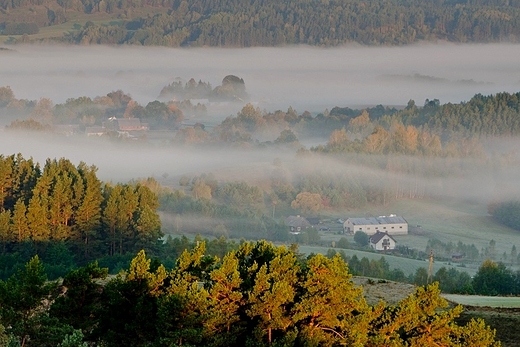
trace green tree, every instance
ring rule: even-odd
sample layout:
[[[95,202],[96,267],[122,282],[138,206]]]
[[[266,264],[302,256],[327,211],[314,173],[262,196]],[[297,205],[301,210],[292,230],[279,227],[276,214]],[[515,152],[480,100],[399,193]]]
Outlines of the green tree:
[[[10,227],[11,219],[11,212],[7,210],[8,211],[4,211],[0,212],[0,243],[2,247],[2,253],[5,253],[8,242],[10,242],[14,240],[13,236],[11,233],[11,225]]]
[[[26,212],[27,210],[25,205],[22,200],[18,200],[15,205],[12,217],[11,230],[11,234],[13,235],[13,239],[17,241],[17,242],[21,242],[29,240],[30,236],[29,228],[27,223]]]
[[[359,230],[355,232],[354,236],[354,240],[358,245],[363,247],[368,245],[369,241],[369,236],[364,232]]]
[[[84,336],[81,330],[77,329],[78,330],[74,330],[72,334],[68,335],[66,335],[63,341],[59,344],[58,343],[58,347],[88,347],[88,343],[83,341]]]
[[[67,289],[65,293],[57,298],[51,307],[49,312],[50,316],[58,319],[70,325],[76,329],[91,333],[98,322],[98,313],[101,308],[101,294],[103,290],[103,286],[99,280],[104,280],[108,274],[108,269],[99,267],[96,261],[83,267],[72,270],[63,279],[63,287]]]
[[[212,343],[213,346],[226,346],[236,344],[238,335],[242,329],[240,322],[241,318],[239,314],[240,307],[244,305],[245,298],[240,288],[242,282],[238,268],[238,260],[234,252],[230,252],[224,256],[221,265],[210,273],[211,286],[209,290],[209,298],[208,317],[205,323],[205,334]]]
[[[518,294],[513,292],[513,278],[511,270],[507,269],[503,263],[497,263],[487,258],[482,264],[476,274],[473,278],[472,285],[475,291],[475,293],[483,295],[505,295]]]
[[[93,166],[88,167],[83,161],[78,167],[79,173],[83,179],[84,193],[75,214],[75,221],[74,228],[75,238],[81,242],[85,257],[88,257],[91,249],[91,244],[95,244],[101,235],[99,229],[101,225],[101,205],[103,201],[101,182],[96,176],[97,167]]]
[[[64,333],[56,322],[47,320],[46,310],[42,310],[43,301],[52,298],[52,294],[56,287],[55,283],[47,282],[47,278],[42,264],[36,255],[26,264],[24,269],[11,277],[6,281],[0,281],[0,324],[11,327],[12,333],[21,340],[21,345],[34,346],[47,346],[55,339],[61,340],[64,336],[56,336]]]
[[[278,247],[275,251],[276,253],[275,257],[267,263],[261,265],[255,275],[253,287],[248,294],[248,304],[247,315],[253,320],[258,317],[259,323],[255,330],[255,334],[258,338],[262,338],[267,334],[267,341],[269,345],[274,342],[273,332],[279,332],[283,334],[291,327],[292,323],[288,308],[292,305],[296,294],[296,286],[298,278],[299,267],[294,254],[282,247]],[[258,264],[253,264],[253,272],[258,266]]]
[[[302,344],[316,346],[332,346],[336,345],[365,346],[366,333],[369,328],[370,317],[369,308],[362,296],[362,288],[354,286],[346,264],[338,253],[330,260],[322,255],[316,255],[309,259],[306,265],[306,270],[301,281],[301,295],[294,307],[293,320],[297,325],[301,334]]]

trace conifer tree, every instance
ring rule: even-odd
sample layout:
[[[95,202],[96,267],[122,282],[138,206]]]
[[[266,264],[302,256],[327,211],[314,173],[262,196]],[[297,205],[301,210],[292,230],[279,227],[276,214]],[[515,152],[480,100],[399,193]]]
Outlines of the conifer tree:
[[[251,320],[258,318],[259,322],[255,332],[259,338],[266,335],[268,344],[272,344],[274,340],[273,332],[279,332],[283,335],[292,325],[289,307],[293,304],[295,298],[299,267],[294,254],[283,247],[279,247],[274,251],[278,254],[272,260],[260,266],[254,277],[254,286],[248,294],[247,306],[248,305],[247,313]],[[256,263],[252,266],[256,268]]]
[[[0,212],[0,242],[2,249],[2,253],[5,253],[7,243],[13,241],[13,236],[11,233],[11,211],[7,210],[5,211]]]
[[[233,251],[225,255],[219,267],[211,271],[210,276],[210,280],[208,317],[205,323],[205,335],[209,336],[213,346],[226,346],[236,343],[237,335],[241,329],[240,323],[239,309],[244,303],[244,296],[240,290],[240,286],[242,281],[238,268],[238,259]]]
[[[11,234],[13,235],[13,239],[17,242],[23,242],[29,240],[30,236],[29,229],[27,222],[26,213],[27,209],[24,202],[22,200],[18,200],[15,205],[12,217],[11,230]]]
[[[369,327],[370,311],[362,295],[362,288],[354,286],[346,264],[338,253],[331,259],[319,254],[309,259],[301,284],[301,298],[294,308],[293,319],[298,324],[303,340],[317,346],[337,345],[363,346],[366,341],[366,332]]]

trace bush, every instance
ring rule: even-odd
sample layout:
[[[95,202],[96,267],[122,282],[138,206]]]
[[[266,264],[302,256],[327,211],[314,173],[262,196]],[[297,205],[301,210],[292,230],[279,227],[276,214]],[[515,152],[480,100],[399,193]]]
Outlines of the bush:
[[[368,245],[369,241],[369,238],[367,234],[362,231],[357,231],[354,236],[354,240],[358,245],[363,247]]]

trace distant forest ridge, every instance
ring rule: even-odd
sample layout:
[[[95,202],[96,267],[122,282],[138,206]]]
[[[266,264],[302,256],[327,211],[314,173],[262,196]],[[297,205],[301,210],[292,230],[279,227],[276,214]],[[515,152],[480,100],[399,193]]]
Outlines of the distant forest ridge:
[[[12,35],[7,42],[25,42],[41,28],[66,23],[74,19],[74,29],[62,32],[58,36],[38,40],[55,40],[77,44],[122,44],[155,45],[175,47],[184,46],[250,47],[257,46],[280,46],[301,44],[323,46],[334,46],[351,43],[367,45],[402,45],[422,41],[445,40],[455,42],[518,42],[520,37],[520,0],[393,0],[385,1],[363,0],[291,0],[287,1],[263,0],[240,1],[236,0],[196,0],[190,1],[166,0],[0,0],[0,30],[2,35]],[[114,20],[100,22],[108,16]]]

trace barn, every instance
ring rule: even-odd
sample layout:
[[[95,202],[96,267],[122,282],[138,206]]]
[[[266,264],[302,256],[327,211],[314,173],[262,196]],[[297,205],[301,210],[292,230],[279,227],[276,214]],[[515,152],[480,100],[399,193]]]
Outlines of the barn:
[[[385,232],[391,235],[404,235],[408,234],[408,223],[403,217],[392,214],[388,216],[358,218],[347,218],[343,224],[343,229],[344,233],[353,234],[358,231],[362,231],[368,235],[373,235],[379,232]]]

